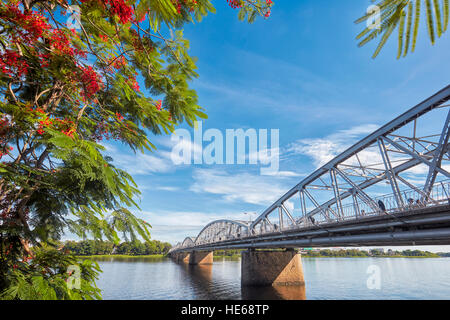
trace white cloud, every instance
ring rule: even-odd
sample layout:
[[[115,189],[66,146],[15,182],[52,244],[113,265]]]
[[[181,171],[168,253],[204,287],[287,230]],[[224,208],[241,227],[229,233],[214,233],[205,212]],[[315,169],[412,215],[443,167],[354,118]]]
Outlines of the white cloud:
[[[110,144],[102,144],[106,149],[107,153],[113,160],[114,165],[126,171],[132,175],[147,175],[157,173],[163,173],[173,171],[173,165],[169,157],[167,158],[168,151],[159,150],[158,155],[142,153],[138,151],[136,154],[128,151],[124,152]]]
[[[420,164],[416,166],[405,171],[405,173],[406,173],[410,175],[420,175],[427,174],[429,170],[429,167],[425,164]]]
[[[223,171],[212,169],[199,169],[194,172],[193,177],[195,181],[189,190],[200,193],[208,193],[221,195],[224,200],[232,202],[241,201],[252,204],[263,205],[268,205],[275,201],[289,189],[289,185],[286,185],[272,176],[265,176],[243,173],[229,174]]]
[[[212,212],[170,211],[159,211],[151,212],[145,211],[139,213],[142,214],[147,218],[148,216],[148,221],[153,227],[158,226],[164,226],[179,227],[183,228],[188,227],[199,227],[203,228],[204,226],[213,221],[221,219],[233,219],[242,220],[247,217],[241,212],[236,212],[216,213]]]
[[[157,190],[168,191],[176,191],[180,189],[178,187],[166,186],[157,186],[156,188]]]
[[[366,124],[339,131],[323,138],[313,138],[301,139],[289,145],[288,146],[285,151],[289,154],[302,154],[311,157],[317,167],[324,165],[353,144],[366,135],[371,133],[376,130],[379,126],[374,124]],[[358,156],[362,157],[365,159],[371,159],[372,161],[375,154],[380,157],[378,153],[368,150],[360,153]]]
[[[139,153],[130,155],[124,154],[118,154],[112,155],[114,162],[117,166],[123,169],[132,175],[146,175],[154,173],[161,173],[168,172],[172,170],[172,165],[169,160],[152,155]]]
[[[176,146],[178,150],[182,150],[184,152],[182,153],[190,154],[190,155],[189,159],[193,162],[194,159],[202,159],[203,153],[202,145],[200,145],[196,143],[191,140],[183,139],[179,140],[181,141],[176,142],[172,142],[172,148]],[[172,151],[169,153],[170,155],[169,159],[179,159],[177,158],[181,156],[180,155],[176,154],[171,155]]]
[[[301,177],[306,175],[304,174],[302,174],[291,171],[269,171],[264,174],[264,175],[269,176],[287,177]]]

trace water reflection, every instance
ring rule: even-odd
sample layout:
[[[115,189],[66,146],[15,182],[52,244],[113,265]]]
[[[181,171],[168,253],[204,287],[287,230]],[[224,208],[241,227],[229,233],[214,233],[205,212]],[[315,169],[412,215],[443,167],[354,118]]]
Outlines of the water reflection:
[[[306,287],[282,286],[259,288],[241,288],[241,265],[239,261],[215,260],[213,265],[190,266],[186,264],[177,264],[168,259],[151,260],[147,259],[129,259],[105,258],[98,261],[103,271],[97,284],[101,288],[104,299],[228,299],[232,300],[247,299],[306,299]],[[307,288],[307,300],[328,299],[450,299],[450,258],[417,259],[387,258],[310,258],[302,260]],[[367,287],[368,269],[372,264],[381,268],[381,289],[374,290]]]
[[[182,274],[183,281],[185,281],[187,286],[188,287],[193,289],[195,295],[195,299],[203,299],[205,298],[218,300],[223,298],[223,296],[220,296],[217,291],[217,284],[214,283],[212,275],[213,275],[213,265],[191,265],[181,262],[177,263]]]
[[[280,286],[258,287],[242,287],[241,290],[242,299],[247,300],[306,300],[306,290],[305,285],[301,286]]]
[[[224,296],[217,293],[217,289],[220,284],[213,280],[213,265],[191,265],[181,262],[176,264],[182,269],[180,271],[184,273],[183,278],[189,280],[189,286],[195,288],[200,289],[201,293],[211,299],[224,299]],[[265,287],[241,287],[241,298],[247,300],[306,300],[306,290],[305,286],[269,286]]]
[[[200,281],[200,283],[207,282],[211,282],[212,280],[212,274],[213,266],[212,264],[206,265],[191,265],[183,263],[179,263],[183,268],[186,273],[186,275],[193,279],[195,282]]]

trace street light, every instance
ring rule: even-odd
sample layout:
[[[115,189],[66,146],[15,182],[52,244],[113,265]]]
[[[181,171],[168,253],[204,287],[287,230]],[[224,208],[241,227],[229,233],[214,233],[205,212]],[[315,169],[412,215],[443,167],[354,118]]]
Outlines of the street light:
[[[249,222],[253,221],[251,219],[251,215],[255,214],[256,215],[258,214],[255,212],[244,212],[244,214],[249,215]]]

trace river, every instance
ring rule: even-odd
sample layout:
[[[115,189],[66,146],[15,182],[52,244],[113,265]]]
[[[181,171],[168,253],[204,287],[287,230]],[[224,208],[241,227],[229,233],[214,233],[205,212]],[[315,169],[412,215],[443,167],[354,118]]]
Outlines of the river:
[[[98,261],[103,272],[96,284],[102,289],[103,299],[143,299],[147,300],[188,299],[304,299],[312,300],[323,299],[450,299],[450,258],[302,258],[306,287],[250,288],[240,288],[240,260],[215,259],[213,266],[193,266],[178,264],[167,258],[155,259],[125,259],[105,258]]]

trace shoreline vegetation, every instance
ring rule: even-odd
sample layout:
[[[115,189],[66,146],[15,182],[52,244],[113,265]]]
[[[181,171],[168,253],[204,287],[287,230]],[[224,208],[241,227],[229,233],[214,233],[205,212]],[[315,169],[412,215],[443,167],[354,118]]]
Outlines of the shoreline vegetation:
[[[357,258],[440,258],[445,256],[445,253],[433,253],[428,251],[414,250],[409,249],[401,251],[393,250],[373,249],[369,250],[349,249],[337,249],[333,250],[327,249],[323,249],[319,250],[301,250],[302,257],[309,258],[334,258],[339,257],[346,258],[344,257]]]
[[[157,240],[153,240],[142,242],[138,240],[134,241],[123,242],[117,245],[110,241],[92,240],[84,240],[80,241],[67,241],[62,244],[63,250],[69,252],[78,257],[85,257],[89,256],[104,257],[126,257],[124,256],[136,257],[166,255],[171,248],[172,247],[170,243],[162,242]]]
[[[389,258],[433,258],[450,257],[450,252],[446,253],[441,252],[437,253],[433,253],[428,251],[414,250],[409,250],[411,249],[401,251],[393,250],[373,249],[369,250],[351,249],[321,249],[304,248],[297,251],[302,254],[302,258],[347,258]],[[214,252],[214,257],[240,257],[240,252],[243,250],[219,250]]]
[[[105,254],[101,255],[76,255],[77,258],[86,259],[104,259],[108,258],[121,259],[161,259],[167,257],[167,255],[163,254],[142,255],[133,255],[113,254]]]

